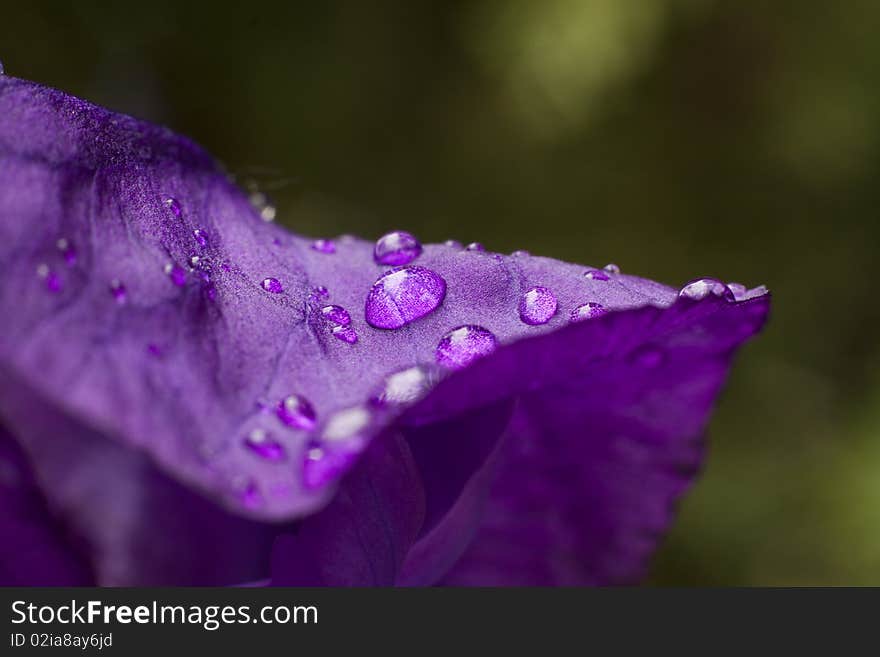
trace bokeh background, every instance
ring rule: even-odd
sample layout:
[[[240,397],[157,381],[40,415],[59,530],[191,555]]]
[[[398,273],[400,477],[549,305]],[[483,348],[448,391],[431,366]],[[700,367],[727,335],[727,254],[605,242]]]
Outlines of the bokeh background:
[[[497,252],[518,249],[598,266],[614,261],[625,270],[676,285],[701,274],[771,287],[774,311],[766,333],[743,351],[712,423],[710,461],[655,562],[650,583],[666,585],[880,585],[880,303],[871,265],[880,250],[880,3],[875,0],[500,0],[319,3],[253,0],[239,5],[152,0],[142,3],[4,3],[0,15],[0,57],[9,73],[59,87],[112,108],[165,124],[196,139],[219,157],[240,180],[271,195],[278,209],[277,220],[304,234],[377,236],[392,228],[407,227],[426,241],[478,240]]]

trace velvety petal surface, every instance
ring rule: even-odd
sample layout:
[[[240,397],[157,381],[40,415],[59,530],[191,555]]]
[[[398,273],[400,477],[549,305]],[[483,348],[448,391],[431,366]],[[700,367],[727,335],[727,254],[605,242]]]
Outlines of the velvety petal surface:
[[[533,256],[505,256],[436,243],[406,252],[415,261],[393,269],[376,263],[374,243],[348,237],[331,241],[302,238],[266,222],[211,158],[184,137],[31,83],[0,76],[0,310],[4,321],[0,342],[0,412],[31,459],[50,504],[93,544],[123,555],[125,547],[83,525],[82,514],[99,500],[80,489],[99,478],[92,465],[112,453],[110,468],[150,472],[129,484],[133,498],[172,499],[185,490],[201,503],[223,505],[222,523],[241,515],[256,528],[252,544],[231,550],[229,571],[244,581],[265,575],[247,556],[278,533],[272,560],[278,582],[404,584],[503,582],[619,581],[637,572],[698,460],[700,435],[735,348],[760,328],[769,300],[759,292],[677,301],[677,290],[641,278]],[[172,569],[143,574],[130,564],[111,568],[101,559],[105,581],[178,580],[185,575]],[[123,500],[106,511],[136,528],[166,504],[133,504]],[[214,527],[196,529],[175,557],[187,561]],[[64,431],[52,431],[33,420],[42,408],[64,417]],[[486,565],[503,541],[512,541],[493,568]],[[507,577],[511,562],[523,563],[521,577]],[[300,519],[295,529],[271,524]],[[484,357],[449,375],[476,354]]]

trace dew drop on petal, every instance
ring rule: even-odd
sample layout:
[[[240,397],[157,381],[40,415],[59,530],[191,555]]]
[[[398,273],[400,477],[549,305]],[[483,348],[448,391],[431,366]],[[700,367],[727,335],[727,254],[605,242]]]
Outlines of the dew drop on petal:
[[[329,290],[324,286],[319,285],[313,288],[314,294],[320,297],[325,297],[329,296]]]
[[[279,402],[276,411],[277,417],[287,426],[299,429],[310,430],[314,428],[316,421],[316,413],[310,402],[303,396],[296,394],[290,394]]]
[[[371,415],[367,409],[361,406],[356,406],[338,412],[332,415],[327,422],[322,433],[322,441],[346,441],[359,438],[364,430],[370,425]]]
[[[273,294],[279,294],[283,292],[283,287],[281,283],[278,279],[272,277],[268,277],[262,280],[260,285],[264,290]]]
[[[63,286],[63,282],[60,276],[55,272],[50,269],[48,265],[44,264],[40,264],[37,268],[37,274],[44,282],[46,289],[51,293],[56,293],[60,292]]]
[[[478,252],[485,252],[485,247],[480,243],[476,242],[472,242],[465,247],[465,251]]]
[[[459,369],[465,367],[478,358],[485,356],[494,351],[497,346],[497,340],[493,333],[487,329],[476,325],[466,325],[455,328],[442,337],[435,350],[435,358],[440,365],[450,369]]]
[[[607,310],[601,304],[593,302],[588,302],[577,307],[570,312],[570,321],[575,322],[598,317],[607,314]]]
[[[124,284],[116,278],[110,281],[110,292],[117,303],[122,304],[127,300],[127,290]]]
[[[701,278],[689,282],[682,287],[679,293],[679,297],[689,299],[695,301],[703,300],[711,295],[724,299],[730,302],[736,301],[734,294],[726,284],[717,279],[711,278]]]
[[[66,238],[61,237],[56,242],[56,246],[64,258],[68,266],[72,266],[76,264],[78,254],[72,243]]]
[[[183,287],[186,283],[186,271],[178,265],[170,263],[166,263],[163,270],[168,277],[169,277],[173,284],[179,287]]]
[[[513,252],[512,251],[511,256],[514,257],[521,258],[525,257],[529,257],[531,255],[529,251],[525,250],[517,250]]]
[[[341,446],[316,446],[309,447],[304,455],[302,467],[302,482],[305,489],[312,490],[322,488],[337,480],[354,465],[360,451],[360,447],[348,448]]]
[[[164,202],[166,206],[176,218],[181,218],[182,214],[182,209],[181,205],[178,200],[172,197],[167,197]]]
[[[339,326],[348,326],[351,322],[350,314],[343,307],[336,305],[328,305],[321,308],[321,315],[328,321]]]
[[[462,243],[456,240],[449,239],[451,240],[445,240],[444,245],[451,248],[459,249],[463,248],[463,247]]]
[[[248,433],[244,440],[245,446],[258,456],[266,460],[276,462],[282,461],[286,459],[287,455],[284,445],[279,442],[269,433],[263,429],[259,428],[255,428]]]
[[[439,307],[445,298],[446,290],[445,280],[437,273],[427,268],[416,266],[408,266],[391,270],[378,279],[368,294],[365,305],[365,319],[372,327],[383,329],[396,329],[427,315]]]
[[[373,397],[372,401],[377,404],[402,404],[414,402],[421,398],[428,390],[430,382],[426,372],[421,366],[416,366],[393,373],[387,377],[380,392]]]
[[[202,248],[207,248],[209,240],[208,239],[207,232],[201,228],[197,228],[193,230],[193,236],[198,245]]]
[[[331,334],[338,339],[349,344],[355,344],[358,340],[358,335],[354,328],[347,326],[336,326],[331,329]]]
[[[620,270],[619,266],[613,263],[609,263],[604,266],[604,271],[611,274],[620,274],[621,270]]]
[[[384,265],[399,266],[407,264],[416,259],[422,252],[422,245],[418,239],[410,233],[403,231],[394,231],[384,235],[377,240],[374,247],[374,260],[377,264]]]
[[[604,281],[610,280],[608,273],[602,270],[592,269],[588,270],[584,273],[584,277],[591,280]]]
[[[318,239],[313,242],[311,246],[312,249],[318,252],[326,254],[332,254],[336,252],[336,248],[335,244],[333,240],[327,239]]]
[[[557,300],[555,296],[548,288],[541,286],[537,286],[532,288],[522,295],[519,306],[519,312],[521,320],[525,323],[531,325],[539,325],[546,324],[557,313]]]

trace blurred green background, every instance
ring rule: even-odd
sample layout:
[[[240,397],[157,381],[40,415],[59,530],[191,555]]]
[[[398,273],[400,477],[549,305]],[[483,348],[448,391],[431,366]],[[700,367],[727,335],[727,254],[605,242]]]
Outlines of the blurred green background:
[[[314,3],[248,1],[232,12],[215,3],[184,7],[176,1],[154,0],[125,6],[90,7],[87,3],[4,3],[0,16],[0,56],[8,73],[56,86],[104,105],[169,125],[203,143],[241,179],[271,194],[281,221],[302,234],[375,236],[403,226],[427,241],[478,239],[497,252],[518,249],[594,265],[616,262],[625,270],[676,285],[701,274],[767,286],[774,292],[774,314],[764,335],[744,350],[713,420],[711,457],[703,477],[683,505],[679,520],[656,560],[651,583],[667,585],[795,585],[880,584],[880,310],[870,265],[880,246],[880,3],[875,0],[512,0]]]

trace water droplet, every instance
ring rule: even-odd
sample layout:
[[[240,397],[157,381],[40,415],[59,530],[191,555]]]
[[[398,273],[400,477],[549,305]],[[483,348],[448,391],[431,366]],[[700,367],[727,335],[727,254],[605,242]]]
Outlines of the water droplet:
[[[268,292],[275,294],[279,294],[283,292],[283,287],[279,280],[275,278],[271,277],[266,277],[260,284],[263,289]]]
[[[260,428],[255,428],[246,435],[244,442],[245,446],[257,455],[262,458],[269,461],[277,462],[285,460],[287,456],[285,447],[266,431]]]
[[[598,317],[607,314],[607,310],[601,304],[593,302],[588,302],[577,307],[570,312],[570,321],[575,322]]]
[[[332,240],[328,239],[319,239],[315,240],[311,246],[312,249],[321,253],[328,254],[332,254],[336,252],[336,248],[335,244]]]
[[[557,300],[555,296],[548,288],[541,286],[537,286],[532,288],[522,295],[519,306],[519,312],[521,320],[525,323],[531,325],[539,325],[546,324],[557,313]]]
[[[445,240],[444,245],[451,248],[459,249],[463,248],[463,247],[462,243],[456,240],[449,239],[451,240]]]
[[[369,426],[371,418],[370,412],[365,407],[357,406],[337,412],[330,417],[325,426],[322,435],[322,441],[346,441],[360,437],[363,431]]]
[[[356,445],[354,449],[346,449],[341,446],[326,447],[316,445],[307,449],[303,459],[302,480],[303,486],[308,490],[313,490],[321,488],[337,480],[353,466],[360,451]]]
[[[511,256],[520,258],[524,257],[528,257],[531,255],[529,251],[525,250],[517,250],[513,252],[512,251]]]
[[[78,254],[72,243],[66,238],[61,238],[56,241],[56,245],[58,249],[62,254],[68,266],[72,266],[76,264]]]
[[[324,286],[320,286],[313,287],[313,291],[317,296],[324,297],[328,297],[329,293],[328,289]]]
[[[355,330],[349,326],[334,326],[331,331],[332,335],[338,339],[350,344],[355,344],[358,340],[358,336]]]
[[[613,263],[609,263],[603,268],[605,272],[612,274],[620,274],[621,270],[620,270],[619,266]]]
[[[328,321],[340,326],[348,326],[351,322],[350,314],[343,307],[336,305],[328,305],[321,308],[322,316]]]
[[[477,242],[474,242],[469,244],[464,248],[468,251],[475,252],[485,252],[485,248],[482,244]]]
[[[427,268],[416,266],[408,266],[391,270],[378,279],[369,292],[365,306],[365,319],[372,327],[383,329],[396,329],[429,314],[439,307],[445,298],[446,290],[445,280],[437,273]]]
[[[200,247],[205,248],[207,247],[209,242],[208,238],[207,233],[204,229],[200,228],[193,229],[193,235],[195,240]]]
[[[392,374],[385,379],[383,389],[372,398],[373,402],[381,405],[386,403],[395,404],[403,404],[415,402],[423,396],[428,390],[430,383],[428,375],[422,367],[415,366]]]
[[[408,264],[417,258],[422,252],[422,245],[416,237],[406,231],[393,231],[379,238],[374,247],[374,259],[377,264],[396,266]]]
[[[189,263],[191,268],[195,269],[199,267],[201,260],[201,258],[197,255],[192,255],[189,259]]]
[[[172,213],[176,218],[181,218],[182,214],[182,209],[181,205],[178,200],[172,197],[167,197],[164,202],[166,206]]]
[[[438,344],[435,353],[436,362],[449,369],[459,369],[465,367],[478,358],[485,356],[494,351],[497,346],[497,339],[489,330],[477,325],[465,325],[454,329],[444,335]]]
[[[701,278],[689,282],[682,287],[679,293],[679,297],[689,299],[695,301],[703,300],[711,295],[724,299],[730,302],[735,301],[734,295],[730,288],[718,279],[708,278]]]
[[[316,413],[310,402],[303,396],[296,394],[291,394],[280,401],[277,407],[276,413],[279,419],[286,425],[297,429],[310,430],[314,428],[316,420]]]
[[[170,263],[167,263],[163,269],[166,275],[168,275],[173,284],[179,287],[185,286],[186,282],[186,271],[178,265]]]
[[[42,280],[43,278],[47,290],[52,293],[60,292],[63,286],[63,282],[61,278],[57,273],[52,271],[47,264],[40,264],[37,268],[37,274]]]
[[[110,291],[117,303],[122,304],[127,300],[127,290],[124,284],[116,278],[110,281]]]
[[[611,280],[606,272],[602,270],[592,269],[593,270],[588,270],[584,273],[584,277],[591,280],[604,281]]]

